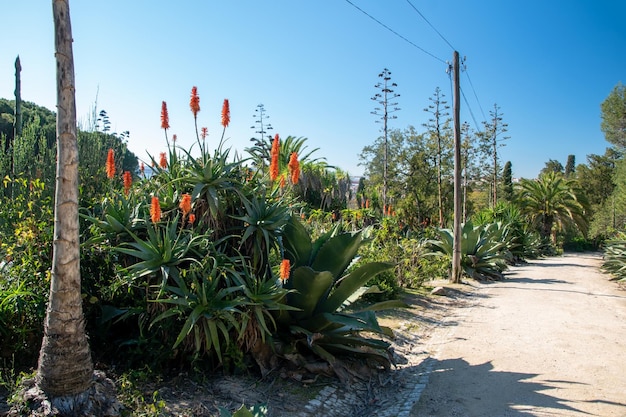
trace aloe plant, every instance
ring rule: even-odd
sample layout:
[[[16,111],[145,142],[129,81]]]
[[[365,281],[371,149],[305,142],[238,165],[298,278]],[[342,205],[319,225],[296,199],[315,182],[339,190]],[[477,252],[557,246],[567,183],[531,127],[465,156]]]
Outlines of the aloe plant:
[[[360,332],[372,333],[379,336],[392,336],[391,330],[379,325],[374,311],[406,306],[397,300],[386,301],[348,312],[347,307],[368,291],[361,288],[374,276],[393,267],[391,263],[377,262],[369,263],[347,272],[369,230],[365,229],[355,233],[342,233],[339,225],[314,241],[296,217],[292,216],[283,231],[283,243],[286,257],[293,266],[285,287],[295,291],[287,295],[287,304],[299,310],[283,312],[278,321],[286,331],[282,334],[296,350],[312,352],[329,363],[335,373],[342,379],[348,377],[341,357],[361,357],[371,359],[385,367],[390,367],[388,352],[389,343],[379,338],[366,336]]]

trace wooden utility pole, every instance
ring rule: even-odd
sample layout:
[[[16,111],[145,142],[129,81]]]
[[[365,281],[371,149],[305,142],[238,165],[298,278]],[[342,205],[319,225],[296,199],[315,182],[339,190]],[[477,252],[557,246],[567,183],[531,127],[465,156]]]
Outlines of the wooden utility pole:
[[[460,108],[460,100],[459,53],[454,50],[453,61],[453,112],[454,134],[454,215],[453,230],[454,234],[452,264],[450,281],[458,284],[461,280],[462,269],[461,268],[461,215],[462,217],[461,202],[462,197],[461,188],[461,172],[462,168],[461,159],[461,149]]]

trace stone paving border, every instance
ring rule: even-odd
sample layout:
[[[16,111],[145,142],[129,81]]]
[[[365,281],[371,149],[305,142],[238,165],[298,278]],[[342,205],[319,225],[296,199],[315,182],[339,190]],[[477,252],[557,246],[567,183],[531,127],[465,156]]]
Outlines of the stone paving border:
[[[419,401],[423,392],[427,385],[436,360],[436,353],[438,345],[450,339],[455,331],[455,325],[450,324],[454,321],[460,321],[464,316],[468,315],[479,300],[472,300],[472,295],[462,297],[462,306],[450,306],[447,311],[449,313],[432,328],[428,339],[422,340],[414,336],[409,331],[396,330],[397,340],[393,347],[406,359],[406,363],[399,365],[390,372],[389,378],[385,385],[392,384],[395,394],[385,393],[381,402],[369,395],[359,395],[359,392],[368,391],[367,387],[360,386],[366,384],[354,384],[349,387],[345,387],[339,384],[334,384],[323,388],[296,416],[301,417],[343,417],[347,416],[360,417],[410,417],[412,409]],[[388,387],[376,387],[380,390],[393,389]]]

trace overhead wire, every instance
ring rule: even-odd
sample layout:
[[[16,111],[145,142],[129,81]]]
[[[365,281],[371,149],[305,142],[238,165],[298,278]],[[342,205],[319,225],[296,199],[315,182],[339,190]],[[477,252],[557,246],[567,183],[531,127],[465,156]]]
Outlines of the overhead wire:
[[[433,29],[452,50],[456,50],[446,38],[436,29],[434,25],[432,25],[428,19],[416,8],[410,0],[407,0],[408,3],[421,18]]]
[[[356,5],[350,0],[344,0],[350,5],[398,37],[424,53],[441,62],[447,65],[447,72],[451,73],[451,66],[449,62],[440,58],[411,41],[364,10]],[[413,10],[423,19],[452,50],[456,51],[456,50],[440,31],[424,16],[410,0],[406,0]],[[466,68],[464,68],[467,78],[484,120],[486,119],[483,109],[478,98],[478,96]],[[481,130],[470,105],[464,93],[463,89],[460,90],[464,101],[468,109],[477,131]],[[449,81],[452,83],[451,76]]]
[[[344,0],[358,10],[395,35],[424,53],[441,62],[447,65],[447,62],[421,47],[400,34],[371,15],[364,10],[359,7],[349,0]]]
[[[451,49],[456,50],[452,45],[445,37],[417,8],[410,0],[406,0],[411,7],[439,36]],[[465,72],[471,88],[484,120],[486,120],[485,114],[478,98],[478,96],[472,82],[466,67],[464,65],[463,72]],[[478,131],[480,131],[471,107],[465,95],[461,89],[462,95],[467,106],[469,110],[471,116],[476,126]]]
[[[477,94],[470,77],[468,72],[466,68],[465,67],[465,71],[464,71],[466,75],[471,88],[474,94],[474,96],[477,102],[482,115],[484,120],[488,120],[487,119],[484,112],[479,100]]]

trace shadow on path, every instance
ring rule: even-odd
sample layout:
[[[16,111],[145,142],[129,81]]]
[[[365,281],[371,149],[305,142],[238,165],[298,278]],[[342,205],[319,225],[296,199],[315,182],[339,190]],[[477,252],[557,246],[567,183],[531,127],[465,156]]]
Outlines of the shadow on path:
[[[559,398],[558,392],[570,385],[586,385],[575,381],[551,380],[538,380],[539,374],[524,373],[504,371],[494,371],[491,362],[472,365],[462,358],[439,360],[431,358],[432,363],[431,384],[434,380],[443,385],[443,389],[436,391],[444,395],[431,392],[426,388],[420,400],[414,407],[411,415],[416,417],[429,416],[508,416],[512,417],[534,415],[538,412],[548,415],[551,411],[557,415],[593,415],[582,410],[581,405],[585,403],[607,402],[599,399],[575,402]],[[460,384],[460,381],[481,381],[481,384]],[[626,403],[610,402],[610,405],[626,407]]]

